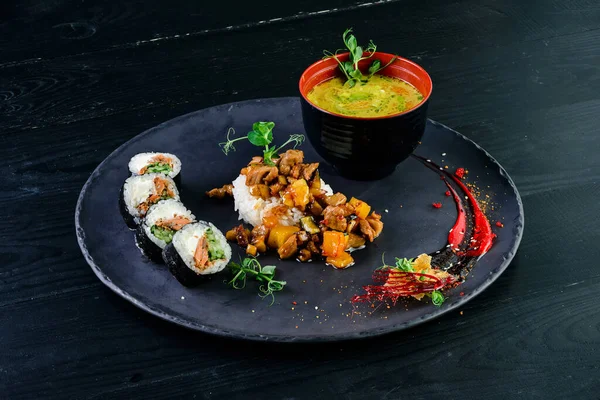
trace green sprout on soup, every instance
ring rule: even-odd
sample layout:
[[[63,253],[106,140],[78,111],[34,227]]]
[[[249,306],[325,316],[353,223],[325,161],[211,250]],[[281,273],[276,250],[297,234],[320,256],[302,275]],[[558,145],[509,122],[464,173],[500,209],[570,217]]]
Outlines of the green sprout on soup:
[[[373,57],[378,47],[370,40],[366,48],[358,45],[356,37],[351,33],[353,28],[348,28],[342,36],[346,49],[338,49],[333,53],[324,49],[325,58],[333,58],[338,62],[340,70],[345,74],[347,80],[345,84],[352,88],[357,82],[365,83],[376,73],[387,67],[395,61],[397,57],[393,57],[387,64],[382,65],[380,60]],[[372,59],[366,76],[358,67],[360,61]],[[338,57],[338,53],[349,50],[349,60],[342,62]]]

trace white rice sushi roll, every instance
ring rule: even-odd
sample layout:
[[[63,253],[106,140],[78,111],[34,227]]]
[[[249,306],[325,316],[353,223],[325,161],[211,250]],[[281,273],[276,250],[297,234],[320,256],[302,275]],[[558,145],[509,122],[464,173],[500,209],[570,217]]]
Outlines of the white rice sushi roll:
[[[132,157],[128,165],[130,172],[134,175],[143,175],[149,173],[159,173],[164,174],[177,181],[181,170],[181,162],[179,158],[173,154],[167,153],[147,152],[149,153],[139,153]]]
[[[210,275],[220,272],[225,268],[231,259],[232,251],[224,235],[211,223],[200,221],[185,226],[174,235],[171,243],[163,249],[163,258],[170,271],[183,286],[195,286]]]
[[[135,229],[136,227],[145,216],[149,208],[154,204],[161,200],[172,198],[179,201],[179,192],[173,180],[162,174],[154,173],[150,174],[129,177],[125,182],[122,188],[120,196],[120,207],[122,216],[130,229]]]
[[[158,262],[162,261],[162,251],[172,240],[175,233],[180,230],[186,225],[195,221],[195,217],[180,201],[173,199],[162,200],[150,207],[143,221],[138,227],[136,231],[136,242],[145,255],[154,261]]]

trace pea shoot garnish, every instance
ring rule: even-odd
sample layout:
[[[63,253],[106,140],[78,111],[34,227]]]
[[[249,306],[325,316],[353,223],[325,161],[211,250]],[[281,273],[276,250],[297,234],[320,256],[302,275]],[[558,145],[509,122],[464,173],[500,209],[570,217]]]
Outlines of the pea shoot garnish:
[[[377,46],[370,40],[366,48],[358,45],[356,37],[351,33],[353,28],[349,28],[343,33],[342,38],[347,49],[338,49],[333,53],[326,50],[323,51],[325,58],[333,58],[338,62],[340,70],[343,72],[347,79],[345,84],[351,87],[355,86],[359,82],[364,84],[376,73],[382,70],[394,62],[398,58],[395,57],[386,64],[382,66],[381,61],[375,57],[368,68],[368,74],[364,75],[358,66],[359,62],[363,60],[367,60],[372,58],[377,50]],[[338,53],[349,51],[349,60],[343,62],[338,59]]]
[[[437,306],[441,306],[444,303],[445,299],[444,295],[438,290],[434,290],[436,291],[431,292],[431,295],[432,303]]]
[[[262,266],[256,258],[248,257],[243,259],[240,263],[231,262],[228,267],[234,277],[227,283],[236,289],[242,289],[246,286],[247,278],[253,278],[257,281],[262,283],[259,288],[260,298],[271,297],[271,303],[268,305],[273,305],[275,300],[274,292],[282,291],[287,282],[274,279],[276,267],[271,265]]]
[[[250,132],[246,136],[233,139],[229,138],[231,134],[236,134],[232,127],[229,129],[227,135],[227,141],[219,143],[219,145],[227,156],[229,152],[236,150],[233,143],[243,140],[247,140],[254,145],[260,147],[264,146],[263,155],[263,164],[272,166],[275,165],[273,159],[277,158],[279,151],[289,144],[293,143],[293,148],[295,148],[303,143],[305,135],[297,134],[290,135],[290,138],[282,145],[278,147],[274,145],[270,146],[273,141],[273,129],[276,123],[260,121],[254,123]]]

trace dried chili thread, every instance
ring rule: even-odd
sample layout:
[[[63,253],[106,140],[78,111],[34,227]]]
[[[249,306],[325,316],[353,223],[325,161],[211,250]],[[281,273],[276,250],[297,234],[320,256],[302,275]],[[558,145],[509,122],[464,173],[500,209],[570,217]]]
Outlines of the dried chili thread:
[[[366,294],[353,296],[352,303],[374,301],[382,302],[389,299],[394,305],[400,297],[429,293],[442,288],[447,285],[454,282],[454,278],[450,277],[442,279],[434,275],[414,272],[406,272],[391,268],[375,270],[372,277],[374,282],[384,283],[381,285],[372,285],[362,286]]]

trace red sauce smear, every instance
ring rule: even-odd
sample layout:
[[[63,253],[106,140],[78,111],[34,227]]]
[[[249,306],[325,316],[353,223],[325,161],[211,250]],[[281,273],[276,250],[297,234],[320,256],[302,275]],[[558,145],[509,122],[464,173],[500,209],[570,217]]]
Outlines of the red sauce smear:
[[[467,250],[465,255],[469,257],[476,257],[481,256],[487,252],[492,246],[495,235],[493,233],[489,221],[481,209],[477,201],[469,189],[456,177],[452,176],[452,178],[466,194],[473,210],[474,225],[473,230],[473,235],[470,241],[473,245],[473,247]],[[459,213],[459,218],[461,217],[461,213]]]
[[[446,184],[450,190],[455,202],[457,210],[457,218],[454,225],[449,232],[448,237],[448,243],[454,251],[458,250],[460,244],[463,242],[465,234],[466,226],[466,214],[461,199],[453,188],[452,188],[447,181]]]
[[[461,260],[457,263],[466,266],[473,260],[485,254],[492,246],[495,235],[492,231],[490,223],[472,193],[461,181],[465,174],[464,168],[458,168],[453,175],[445,171],[441,177],[449,189],[445,194],[453,197],[457,208],[457,218],[448,235],[448,246],[453,256]],[[389,267],[377,270],[373,274],[373,280],[380,285],[368,285],[363,287],[365,294],[353,296],[352,302],[379,301],[391,300],[395,304],[400,297],[415,295],[425,293],[430,293],[451,284],[460,284],[454,275],[444,280],[432,275],[413,272],[405,272]],[[448,181],[447,177],[451,178],[464,194],[469,203],[472,213],[467,213],[461,197]],[[439,167],[433,163],[417,156],[413,156],[433,170],[439,171]],[[472,218],[472,234],[470,238],[465,238],[468,217]],[[442,203],[433,203],[433,207],[441,209]],[[449,249],[442,249],[435,254],[443,253]],[[467,250],[459,250],[462,244]],[[502,225],[498,221],[497,226]],[[465,247],[465,240],[468,240]],[[465,294],[461,291],[461,296]]]

